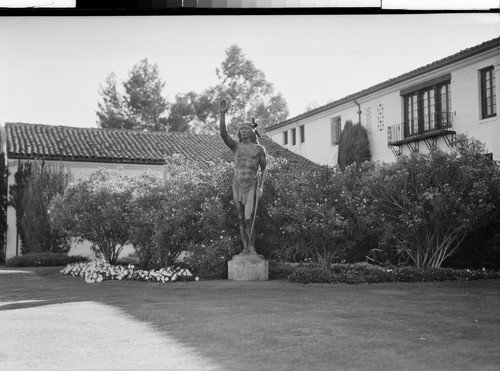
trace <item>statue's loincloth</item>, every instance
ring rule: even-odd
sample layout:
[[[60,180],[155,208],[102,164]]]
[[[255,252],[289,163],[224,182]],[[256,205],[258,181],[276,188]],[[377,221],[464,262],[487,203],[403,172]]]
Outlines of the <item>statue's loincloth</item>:
[[[233,196],[234,202],[238,202],[245,206],[245,219],[251,219],[254,206],[257,195],[258,179],[255,180],[248,184],[248,183],[243,185],[239,183],[235,180],[233,182]]]

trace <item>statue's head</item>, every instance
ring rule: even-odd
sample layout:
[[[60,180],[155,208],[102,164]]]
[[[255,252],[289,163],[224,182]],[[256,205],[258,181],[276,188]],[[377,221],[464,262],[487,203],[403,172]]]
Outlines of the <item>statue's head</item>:
[[[238,138],[241,143],[246,135],[249,135],[252,142],[259,145],[257,137],[261,137],[255,129],[257,125],[253,119],[253,123],[244,123],[240,124],[238,131]],[[245,133],[248,132],[248,134]]]

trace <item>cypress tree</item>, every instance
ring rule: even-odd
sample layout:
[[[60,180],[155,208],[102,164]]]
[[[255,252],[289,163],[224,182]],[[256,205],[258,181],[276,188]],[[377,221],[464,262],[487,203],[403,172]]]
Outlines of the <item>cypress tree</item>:
[[[339,141],[338,156],[338,163],[343,170],[348,166],[354,163],[359,165],[365,161],[370,161],[371,157],[371,152],[370,152],[368,136],[366,129],[358,123],[354,124],[349,119],[345,124],[344,128],[341,133]]]

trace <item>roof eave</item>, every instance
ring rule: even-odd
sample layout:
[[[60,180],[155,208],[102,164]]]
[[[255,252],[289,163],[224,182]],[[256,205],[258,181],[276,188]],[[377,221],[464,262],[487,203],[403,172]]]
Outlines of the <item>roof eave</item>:
[[[347,96],[338,100],[304,113],[279,123],[272,127],[266,128],[267,132],[271,132],[304,119],[334,108],[353,100],[357,99],[390,87],[410,79],[436,70],[491,50],[500,46],[500,38],[496,38],[471,48],[468,52],[460,52],[432,63],[416,69],[404,74],[373,86],[356,93]]]
[[[164,159],[135,159],[113,158],[103,158],[81,157],[56,156],[48,155],[41,155],[31,154],[27,155],[21,154],[16,154],[9,151],[8,156],[9,159],[18,160],[34,160],[57,161],[79,162],[96,163],[110,163],[133,164],[162,165],[166,163]]]

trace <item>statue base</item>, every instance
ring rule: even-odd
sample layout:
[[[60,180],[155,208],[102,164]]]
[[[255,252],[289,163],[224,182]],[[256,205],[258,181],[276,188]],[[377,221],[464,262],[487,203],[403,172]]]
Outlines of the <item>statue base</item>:
[[[235,255],[228,263],[228,280],[246,281],[263,280],[268,280],[268,273],[269,269],[268,262],[262,255]]]

